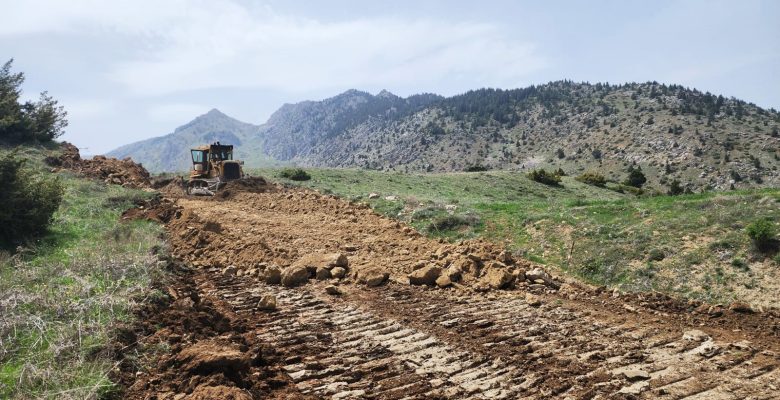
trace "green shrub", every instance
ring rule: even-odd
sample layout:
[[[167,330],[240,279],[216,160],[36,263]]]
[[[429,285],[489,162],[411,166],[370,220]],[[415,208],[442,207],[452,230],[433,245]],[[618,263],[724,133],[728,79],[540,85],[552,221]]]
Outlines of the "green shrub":
[[[736,258],[731,261],[731,265],[734,267],[743,271],[748,271],[749,269],[748,265],[746,261],[740,258]]]
[[[427,227],[427,230],[432,233],[440,233],[446,231],[451,231],[456,230],[462,227],[474,227],[480,224],[480,219],[475,215],[468,215],[464,216],[456,215],[445,215],[434,219]]]
[[[303,181],[310,180],[311,176],[304,170],[299,168],[286,168],[279,172],[280,177],[292,180],[299,181]]]
[[[18,157],[15,151],[0,156],[0,180],[4,188],[0,191],[0,202],[3,206],[0,210],[0,243],[5,246],[21,242],[45,231],[51,222],[54,212],[58,209],[64,193],[64,189],[58,179],[36,174],[30,169],[25,166],[26,160]]]
[[[637,166],[635,169],[633,165],[627,169],[628,175],[624,183],[624,184],[630,186],[637,188],[641,188],[647,181],[646,177],[642,171],[640,166]]]
[[[548,172],[543,169],[538,170],[534,170],[527,174],[529,178],[537,182],[553,186],[559,186],[561,179],[560,175],[553,173]]]
[[[759,219],[749,224],[746,228],[747,233],[757,248],[761,251],[767,251],[775,247],[776,247],[776,238],[777,232],[774,223],[768,219]]]
[[[611,186],[610,189],[612,190],[619,193],[627,193],[632,194],[636,196],[640,196],[644,194],[645,192],[643,189],[635,187],[622,184],[619,184],[613,188]]]
[[[606,180],[604,176],[595,172],[585,172],[575,178],[576,180],[589,185],[600,187],[605,187],[606,183]]]
[[[475,164],[471,165],[467,165],[463,172],[482,172],[487,171],[490,169],[489,168],[483,165],[479,164]]]
[[[669,189],[667,193],[668,194],[674,196],[679,195],[684,193],[684,189],[682,186],[680,181],[676,179],[674,179],[670,185]]]
[[[655,248],[651,249],[648,253],[648,260],[653,261],[662,261],[666,256],[663,250]]]

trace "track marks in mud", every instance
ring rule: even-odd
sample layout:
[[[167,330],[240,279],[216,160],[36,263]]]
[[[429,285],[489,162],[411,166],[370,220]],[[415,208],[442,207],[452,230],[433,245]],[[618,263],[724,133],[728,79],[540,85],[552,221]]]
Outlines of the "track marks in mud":
[[[284,368],[301,392],[324,398],[587,398],[598,396],[636,396],[667,399],[689,398],[742,398],[750,396],[771,398],[775,393],[771,388],[780,386],[780,377],[777,373],[778,357],[770,352],[760,352],[747,343],[719,343],[708,337],[698,342],[682,339],[683,331],[628,321],[621,325],[607,323],[580,311],[557,305],[530,306],[525,299],[510,295],[490,297],[449,291],[434,291],[391,284],[380,289],[368,290],[356,286],[348,288],[344,299],[327,296],[319,286],[291,289],[260,284],[238,278],[217,281],[210,295],[226,297],[240,315],[258,319],[254,329],[261,341],[275,344],[286,360]],[[277,296],[279,310],[269,314],[260,314],[251,305],[267,292]]]

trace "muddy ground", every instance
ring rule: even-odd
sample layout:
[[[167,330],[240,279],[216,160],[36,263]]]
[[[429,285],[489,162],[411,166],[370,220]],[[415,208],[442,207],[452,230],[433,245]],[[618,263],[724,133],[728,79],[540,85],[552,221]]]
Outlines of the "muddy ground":
[[[133,328],[121,366],[126,399],[366,398],[371,399],[559,398],[776,399],[780,384],[780,320],[776,310],[758,313],[743,304],[711,305],[673,299],[660,294],[620,294],[554,276],[488,242],[472,241],[450,244],[426,238],[407,226],[377,215],[365,206],[310,191],[256,182],[248,188],[236,187],[220,197],[200,198],[170,194],[157,203],[126,213],[126,218],[150,218],[166,223],[179,278],[163,286],[167,296],[142,311],[143,325]]]

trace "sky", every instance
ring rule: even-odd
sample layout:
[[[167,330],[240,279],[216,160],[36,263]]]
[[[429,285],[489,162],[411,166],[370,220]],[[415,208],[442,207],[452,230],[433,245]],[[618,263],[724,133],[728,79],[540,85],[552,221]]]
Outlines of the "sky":
[[[24,97],[33,100],[45,89],[67,109],[70,124],[63,138],[74,143],[86,154],[101,154],[128,143],[168,133],[213,108],[245,122],[261,124],[282,104],[327,98],[352,88],[375,93],[385,89],[402,96],[426,92],[451,95],[482,87],[516,88],[558,80],[619,83],[653,81],[674,83],[752,102],[762,107],[780,109],[780,1],[741,0],[728,1],[706,0],[472,1],[371,1],[113,0],[0,0],[0,63],[13,58],[15,71],[25,72]]]

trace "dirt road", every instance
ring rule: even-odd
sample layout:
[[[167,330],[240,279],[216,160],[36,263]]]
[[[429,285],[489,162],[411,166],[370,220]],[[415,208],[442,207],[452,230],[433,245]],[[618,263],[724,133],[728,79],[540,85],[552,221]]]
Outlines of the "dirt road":
[[[207,314],[193,323],[192,334],[176,329],[177,320],[163,322],[151,342],[173,344],[155,368],[140,372],[127,394],[130,398],[204,399],[213,396],[240,399],[262,398],[491,399],[549,398],[770,399],[780,397],[780,327],[777,315],[679,301],[655,294],[623,295],[553,279],[549,283],[521,277],[535,266],[509,256],[491,244],[474,242],[450,245],[424,238],[409,228],[340,199],[299,190],[270,187],[266,193],[229,193],[223,198],[175,198],[180,210],[168,223],[173,254],[194,267],[188,279],[170,288],[176,300],[170,309],[185,306]],[[265,283],[276,265],[284,272],[312,255],[337,253],[349,260],[345,279],[311,279],[296,287]],[[455,285],[445,288],[410,285],[408,275],[428,262],[450,269],[457,264],[462,276]],[[509,290],[489,290],[485,275],[498,266],[511,270]],[[374,288],[363,283],[368,275],[387,272],[389,280]],[[267,304],[272,294],[276,307]]]

